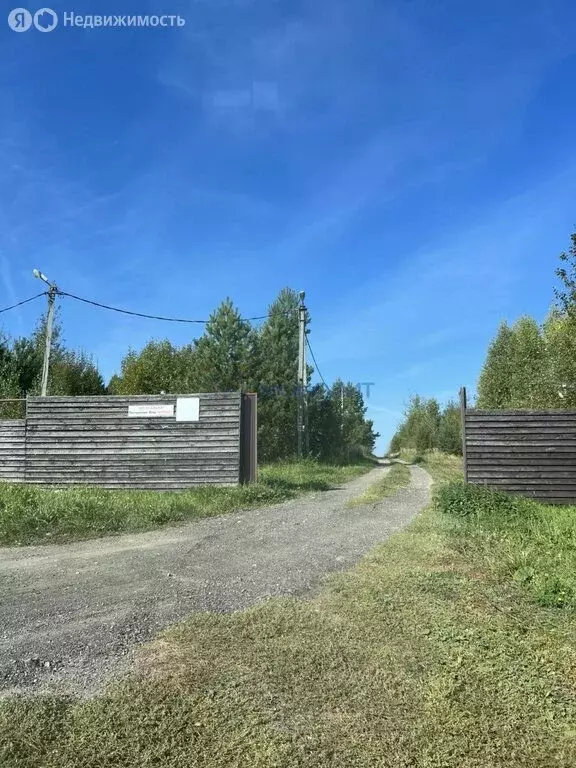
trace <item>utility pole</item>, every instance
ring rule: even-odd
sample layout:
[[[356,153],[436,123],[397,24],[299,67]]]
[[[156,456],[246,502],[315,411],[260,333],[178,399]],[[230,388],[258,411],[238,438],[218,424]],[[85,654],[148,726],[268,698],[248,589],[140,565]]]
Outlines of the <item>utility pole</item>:
[[[304,361],[304,381],[305,381],[303,398],[304,396],[304,454],[306,457],[310,455],[310,440],[308,400],[308,392],[307,387],[308,383],[307,364],[306,355],[305,353]],[[310,332],[309,328],[305,326],[305,352],[306,352],[307,339]],[[308,310],[306,309],[305,321],[307,326],[309,321]]]
[[[298,458],[302,458],[307,440],[305,435],[306,429],[306,398],[307,376],[306,353],[306,330],[307,310],[304,304],[305,292],[301,291],[299,295],[300,299],[300,304],[298,310],[299,332],[298,369],[298,391],[297,395],[298,399],[297,436]]]
[[[33,275],[47,284],[49,288],[47,293],[48,301],[48,309],[46,325],[45,351],[44,355],[41,388],[41,396],[46,398],[48,387],[49,371],[52,341],[55,300],[58,293],[58,289],[56,284],[49,281],[45,275],[37,269],[33,269]]]

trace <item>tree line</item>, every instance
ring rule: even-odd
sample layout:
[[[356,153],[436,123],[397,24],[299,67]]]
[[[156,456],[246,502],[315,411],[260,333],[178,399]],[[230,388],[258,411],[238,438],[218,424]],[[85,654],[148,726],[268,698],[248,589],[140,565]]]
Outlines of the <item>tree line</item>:
[[[267,320],[258,329],[243,318],[230,299],[226,299],[210,316],[202,336],[178,347],[167,339],[150,341],[140,350],[129,349],[121,362],[120,370],[106,385],[94,361],[84,353],[67,349],[63,343],[61,325],[56,322],[51,362],[49,395],[89,395],[177,394],[239,390],[258,393],[259,455],[266,461],[294,456],[297,450],[298,332],[298,293],[286,287],[269,307]],[[331,387],[317,384],[307,388],[308,454],[326,460],[340,461],[372,452],[377,438],[372,421],[366,418],[366,408],[362,394],[352,383],[337,379]],[[39,394],[45,338],[45,322],[43,318],[30,337],[11,340],[4,336],[0,337],[0,398],[18,397]],[[10,416],[15,406],[3,405],[3,417]],[[309,377],[315,370],[309,365]]]
[[[404,417],[391,441],[389,452],[395,453],[404,448],[414,450],[420,453],[430,450],[437,449],[447,453],[456,454],[462,454],[460,430],[460,406],[453,402],[449,402],[443,409],[436,398],[426,398],[416,395],[411,398],[405,410]]]
[[[560,283],[554,292],[555,301],[543,323],[528,315],[521,317],[512,324],[503,321],[490,345],[479,377],[475,407],[489,409],[576,409],[576,233],[572,233],[570,249],[560,255],[561,266],[555,271]],[[443,410],[436,400],[416,396],[410,400],[402,421],[392,440],[390,448],[392,453],[404,447],[421,451],[434,448],[453,453],[461,453],[459,407],[454,403],[449,403]]]
[[[24,398],[28,395],[39,395],[45,347],[45,318],[43,317],[30,336],[11,339],[0,331],[0,400]],[[62,340],[61,325],[57,322],[54,327],[50,371],[50,395],[97,395],[106,393],[106,387],[102,376],[93,361],[86,353],[66,348]],[[0,412],[4,418],[22,414],[18,404],[3,403]]]
[[[489,409],[567,409],[576,407],[576,232],[571,237],[571,245],[568,251],[561,254],[561,266],[555,271],[560,280],[560,287],[555,290],[555,302],[543,323],[539,323],[532,316],[523,316],[510,326],[503,321],[491,343],[479,378],[476,406]]]

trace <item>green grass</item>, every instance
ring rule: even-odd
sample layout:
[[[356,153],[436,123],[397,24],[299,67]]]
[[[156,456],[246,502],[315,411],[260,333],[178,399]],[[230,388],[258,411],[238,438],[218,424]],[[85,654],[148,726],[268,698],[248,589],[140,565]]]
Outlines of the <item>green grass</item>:
[[[437,487],[449,482],[463,478],[463,462],[462,457],[444,454],[438,451],[430,451],[423,456],[417,456],[418,461],[416,462],[422,465],[432,477]]]
[[[352,571],[330,577],[322,593],[313,600],[277,599],[231,615],[199,614],[164,632],[141,652],[139,671],[123,682],[111,685],[102,695],[83,701],[54,697],[11,697],[0,704],[0,765],[4,768],[128,768],[144,766],[207,768],[376,768],[572,768],[576,763],[576,672],[575,613],[572,606],[542,606],[525,584],[491,567],[491,556],[500,553],[491,528],[470,528],[474,516],[436,502],[408,528],[377,548]],[[459,478],[461,462],[437,454],[425,457],[425,465],[439,484]],[[465,544],[472,531],[474,545]]]
[[[205,486],[182,492],[116,491],[93,488],[44,489],[33,486],[0,484],[0,545],[20,545],[68,541],[98,537],[106,535],[147,530],[152,528],[274,503],[293,498],[305,492],[328,489],[334,485],[347,481],[372,468],[373,463],[367,460],[344,466],[329,465],[311,461],[280,462],[261,467],[259,483],[252,485],[229,487]]]
[[[439,509],[450,515],[454,520],[454,534],[459,551],[466,555],[474,552],[476,558],[481,556],[492,577],[497,580],[510,580],[522,585],[539,604],[550,607],[569,606],[576,609],[576,508],[572,506],[545,505],[526,498],[514,497],[479,486],[467,486],[462,482],[454,482],[439,489],[436,500]]]
[[[402,448],[399,453],[398,458],[411,464],[421,464],[424,460],[424,456],[418,452],[414,449]]]
[[[386,474],[379,480],[374,483],[360,496],[355,498],[348,502],[348,506],[358,506],[366,504],[374,504],[386,497],[390,497],[403,487],[409,486],[410,480],[410,470],[408,466],[404,464],[393,464]]]

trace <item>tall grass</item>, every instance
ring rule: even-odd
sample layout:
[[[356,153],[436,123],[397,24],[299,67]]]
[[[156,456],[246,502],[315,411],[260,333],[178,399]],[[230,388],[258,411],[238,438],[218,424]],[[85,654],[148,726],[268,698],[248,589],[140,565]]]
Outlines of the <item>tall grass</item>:
[[[0,545],[19,545],[67,541],[99,537],[105,535],[147,530],[160,526],[237,511],[241,509],[280,502],[310,491],[323,490],[357,476],[372,466],[370,462],[362,461],[346,466],[335,466],[312,461],[291,462],[285,461],[262,467],[258,484],[232,487],[203,486],[182,492],[166,492],[127,490],[107,490],[93,487],[56,489],[22,485],[0,484]]]
[[[461,547],[482,555],[484,561],[494,576],[500,579],[510,579],[524,586],[540,605],[550,607],[576,607],[576,507],[547,505],[525,498],[512,496],[484,487],[454,482],[440,488],[436,495],[436,504],[440,510],[450,515],[454,522],[453,532],[461,540]]]

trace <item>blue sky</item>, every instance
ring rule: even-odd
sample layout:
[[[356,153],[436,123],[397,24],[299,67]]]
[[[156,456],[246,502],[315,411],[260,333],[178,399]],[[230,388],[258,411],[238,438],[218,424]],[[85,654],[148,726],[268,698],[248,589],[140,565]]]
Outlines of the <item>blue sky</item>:
[[[0,307],[29,296],[40,287],[30,274],[36,265],[72,293],[145,312],[203,318],[228,294],[246,316],[260,315],[283,285],[305,290],[312,317],[311,342],[324,377],[375,382],[367,405],[386,446],[410,393],[449,398],[462,383],[474,388],[486,348],[500,321],[528,313],[542,319],[551,303],[557,257],[576,225],[576,7],[572,0],[499,0],[473,4],[455,0],[289,0],[216,0],[76,3],[52,5],[59,14],[180,14],[187,22],[182,28],[57,28],[51,33],[13,33],[4,21],[0,52]],[[198,329],[122,317],[62,300],[66,342],[92,353],[107,377],[115,371],[127,346],[140,347],[152,336],[185,343]],[[15,335],[30,331],[42,306],[33,304],[2,316],[3,329]]]

